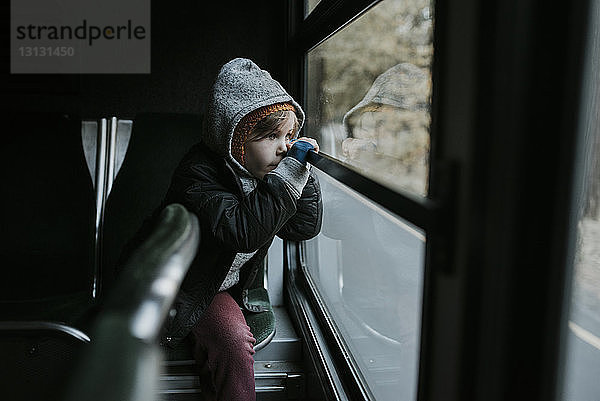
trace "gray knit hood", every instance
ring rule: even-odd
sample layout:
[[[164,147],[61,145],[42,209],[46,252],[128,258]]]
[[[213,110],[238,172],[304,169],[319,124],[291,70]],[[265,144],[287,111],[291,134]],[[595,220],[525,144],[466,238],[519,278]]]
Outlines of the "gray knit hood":
[[[300,129],[303,124],[305,116],[301,107],[267,71],[263,70],[250,60],[243,58],[237,58],[225,64],[221,69],[217,77],[208,101],[204,129],[202,134],[204,143],[214,152],[226,158],[237,167],[246,170],[231,156],[231,144],[235,127],[245,115],[259,108],[278,103],[289,102],[294,105]]]

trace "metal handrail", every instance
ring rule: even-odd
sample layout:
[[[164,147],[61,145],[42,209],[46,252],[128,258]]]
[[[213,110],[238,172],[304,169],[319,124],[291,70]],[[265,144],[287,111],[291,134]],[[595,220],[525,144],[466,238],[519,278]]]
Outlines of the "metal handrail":
[[[101,119],[98,124],[97,139],[95,171],[96,205],[95,221],[94,254],[93,277],[92,282],[91,295],[92,299],[97,299],[100,293],[101,271],[101,241],[103,226],[103,217],[106,198],[105,193],[105,179],[106,181],[105,171],[107,160],[107,132],[108,128],[106,119]]]
[[[440,206],[438,202],[426,197],[421,197],[402,190],[393,190],[361,174],[348,165],[322,152],[309,151],[306,159],[316,167],[352,189],[412,223],[428,231],[432,231],[439,223]]]
[[[90,339],[86,333],[76,328],[59,322],[45,321],[4,321],[0,322],[0,332],[24,332],[30,334],[33,332],[46,332],[61,333],[72,338],[85,343],[90,342]]]
[[[67,394],[67,401],[133,400],[151,400],[155,398],[155,388],[160,372],[161,353],[157,342],[160,331],[168,315],[180,286],[195,255],[200,236],[197,218],[178,203],[166,207],[149,237],[136,249],[128,260],[115,287],[108,295],[101,312],[91,332],[92,341],[82,358]]]

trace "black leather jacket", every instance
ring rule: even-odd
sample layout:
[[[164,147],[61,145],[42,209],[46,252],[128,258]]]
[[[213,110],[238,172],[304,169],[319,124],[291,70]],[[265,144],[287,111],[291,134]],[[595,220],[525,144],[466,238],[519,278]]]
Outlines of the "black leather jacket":
[[[285,239],[298,241],[312,238],[320,232],[322,219],[322,204],[320,188],[317,178],[311,173],[299,200],[294,198],[283,179],[273,174],[266,174],[264,180],[259,180],[258,187],[245,197],[238,177],[226,161],[200,143],[194,146],[183,159],[175,172],[164,203],[180,203],[196,214],[199,220],[201,235],[198,253],[184,280],[175,304],[177,313],[165,327],[162,343],[173,347],[188,334],[218,291],[230,268],[237,252],[259,251],[241,268],[239,283],[228,290],[245,310],[260,312],[262,307],[250,303],[247,298],[248,287],[252,282],[275,235]]]

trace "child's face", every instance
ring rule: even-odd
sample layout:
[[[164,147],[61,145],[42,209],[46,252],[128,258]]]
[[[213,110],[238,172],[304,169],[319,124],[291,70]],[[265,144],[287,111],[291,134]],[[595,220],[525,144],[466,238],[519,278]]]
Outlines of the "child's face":
[[[262,136],[249,139],[244,145],[245,149],[246,169],[257,178],[263,179],[264,175],[273,170],[283,158],[288,150],[287,145],[294,135],[294,121],[293,117],[288,117],[283,124],[273,131]]]

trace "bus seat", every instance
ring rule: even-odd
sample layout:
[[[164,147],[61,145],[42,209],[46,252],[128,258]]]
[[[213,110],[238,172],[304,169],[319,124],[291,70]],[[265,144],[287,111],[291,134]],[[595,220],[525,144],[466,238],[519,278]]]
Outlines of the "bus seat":
[[[2,359],[0,366],[0,375],[3,385],[3,399],[14,401],[45,400],[53,401],[61,399],[64,388],[68,382],[79,355],[90,340],[84,333],[72,327],[56,323],[41,321],[2,321],[0,325],[0,352]]]
[[[144,224],[158,209],[169,186],[172,174],[183,156],[193,144],[199,141],[201,126],[201,117],[197,115],[158,113],[143,113],[137,115],[134,120],[130,139],[124,161],[116,177],[106,204],[104,220],[102,266],[103,285],[110,287],[116,275],[117,266],[128,253],[125,247],[134,247],[135,243],[129,243]]]
[[[91,178],[88,172],[81,142],[81,122],[78,117],[52,113],[23,113],[5,114],[3,143],[0,147],[0,172],[3,188],[1,215],[3,234],[0,244],[0,255],[3,265],[0,277],[0,353],[2,357],[0,372],[4,384],[3,393],[6,399],[17,400],[44,399],[51,400],[60,399],[60,392],[72,369],[72,364],[81,349],[89,339],[79,328],[83,328],[94,307],[90,289],[94,263],[95,198]]]
[[[81,400],[155,400],[154,388],[158,381],[161,355],[158,342],[162,325],[166,320],[180,285],[196,253],[200,235],[196,216],[189,212],[181,205],[173,204],[166,207],[158,216],[148,234],[130,255],[115,286],[103,295],[103,306],[95,321],[91,331],[93,341],[83,354],[81,359],[75,368],[64,400]]]
[[[66,312],[71,301],[67,295],[89,291],[94,260],[94,223],[95,203],[92,182],[87,169],[81,141],[81,123],[79,118],[53,113],[13,113],[4,117],[6,135],[0,148],[0,176],[4,187],[0,212],[4,235],[0,244],[0,257],[4,266],[0,278],[0,304],[8,302],[17,316],[20,311],[14,310],[20,301],[49,298],[66,303],[56,308],[47,308],[51,314],[59,310]],[[24,303],[25,308],[32,304]]]

